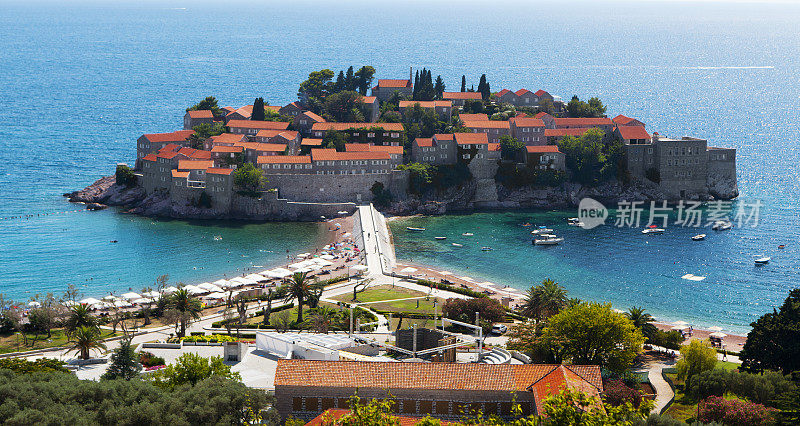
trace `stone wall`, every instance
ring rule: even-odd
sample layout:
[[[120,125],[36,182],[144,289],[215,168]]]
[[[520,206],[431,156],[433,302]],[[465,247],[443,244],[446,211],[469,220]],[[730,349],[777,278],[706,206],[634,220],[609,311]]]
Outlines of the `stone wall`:
[[[736,149],[710,148],[708,152],[708,170],[707,185],[709,193],[716,198],[725,199],[735,198],[739,194],[737,181],[736,162]]]
[[[390,190],[395,200],[404,200],[407,196],[407,192],[409,175],[409,171],[393,171],[388,174],[331,175],[264,175],[269,182],[268,187],[277,188],[281,198],[297,201],[320,203],[345,202],[363,203],[372,201],[373,196],[370,190],[375,181],[383,183],[385,189]]]

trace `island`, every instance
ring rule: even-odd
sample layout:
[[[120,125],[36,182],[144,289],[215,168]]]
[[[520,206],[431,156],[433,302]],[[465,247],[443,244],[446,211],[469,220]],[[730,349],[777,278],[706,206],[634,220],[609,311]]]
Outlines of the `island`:
[[[465,75],[459,91],[448,92],[441,76],[433,80],[431,69],[411,70],[407,79],[379,79],[373,87],[375,68],[365,66],[337,74],[328,69],[313,72],[299,85],[298,100],[283,106],[271,106],[261,96],[245,107],[219,107],[215,97],[208,97],[184,111],[183,129],[167,133],[144,134],[136,140],[137,154],[134,165],[118,164],[115,175],[103,178],[83,190],[65,194],[72,202],[83,202],[94,209],[107,205],[124,206],[129,213],[176,218],[267,220],[312,220],[354,213],[357,205],[370,202],[383,211],[396,215],[434,214],[475,209],[574,208],[586,196],[605,202],[652,200],[727,200],[738,196],[735,149],[710,146],[706,139],[694,137],[671,138],[647,130],[644,122],[621,114],[609,119],[604,103],[594,96],[585,102],[574,95],[568,102],[544,90],[508,89],[492,92],[486,75],[482,75],[477,88],[467,88]]]

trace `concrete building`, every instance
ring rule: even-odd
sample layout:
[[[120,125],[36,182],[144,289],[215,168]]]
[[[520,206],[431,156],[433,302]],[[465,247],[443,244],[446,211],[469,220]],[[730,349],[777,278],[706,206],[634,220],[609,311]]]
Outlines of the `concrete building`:
[[[443,100],[448,100],[452,102],[453,106],[463,106],[466,100],[473,101],[482,101],[482,94],[478,92],[443,92],[442,97]]]
[[[402,98],[410,99],[413,94],[413,89],[412,78],[406,79],[379,79],[377,85],[372,88],[372,96],[376,97],[379,101],[384,101],[390,99],[394,92],[399,92]]]
[[[565,155],[559,151],[558,147],[554,145],[544,145],[542,146],[526,146],[526,155],[525,162],[528,167],[541,170],[549,170],[547,169],[563,171],[566,169],[565,162]]]
[[[311,130],[313,125],[317,123],[323,123],[327,121],[324,118],[310,111],[305,111],[300,113],[294,118],[293,125],[294,128],[299,131],[305,136],[311,134]]]
[[[545,145],[547,141],[544,134],[545,128],[544,122],[538,118],[518,116],[509,119],[510,132],[511,136],[524,143],[529,146],[532,145]]]
[[[453,106],[451,101],[412,101],[400,100],[398,106],[401,114],[405,114],[406,109],[411,108],[418,104],[421,108],[428,109],[432,109],[439,118],[440,121],[450,122]]]
[[[412,142],[411,151],[411,162],[426,163],[436,165],[441,165],[456,164],[457,158],[456,145],[453,134],[436,134],[431,138],[417,138]]]
[[[230,120],[226,123],[231,133],[238,134],[242,134],[250,136],[255,136],[260,130],[287,130],[290,123],[286,122],[242,120]]]
[[[347,133],[349,142],[358,143],[370,143],[374,145],[387,145],[400,146],[405,132],[403,125],[400,123],[337,123],[325,122],[323,123],[315,123],[312,127],[312,136],[315,138],[324,139],[326,132],[332,130]]]
[[[488,142],[497,143],[502,136],[511,134],[509,121],[502,121],[488,120],[486,121],[464,121],[463,123],[464,127],[471,129],[477,133],[485,133],[488,138]]]
[[[203,124],[214,124],[214,118],[212,112],[209,110],[195,110],[193,111],[187,111],[184,117],[184,130],[189,130],[198,125]]]
[[[518,403],[524,415],[543,413],[544,401],[547,397],[567,389],[582,392],[597,398],[604,391],[599,366],[531,364],[517,365],[510,364],[496,365],[464,363],[427,363],[334,361],[279,359],[275,377],[275,406],[282,418],[294,417],[307,420],[330,408],[349,408],[348,400],[354,393],[365,400],[392,398],[396,413],[411,416],[431,416],[446,420],[458,420],[465,411],[478,410],[485,415],[496,415],[507,419],[512,417],[512,403]]]

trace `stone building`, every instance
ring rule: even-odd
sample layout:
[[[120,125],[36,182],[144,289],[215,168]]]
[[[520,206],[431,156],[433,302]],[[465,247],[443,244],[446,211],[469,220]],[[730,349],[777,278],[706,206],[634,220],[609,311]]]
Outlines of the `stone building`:
[[[442,97],[443,100],[448,100],[452,102],[453,106],[463,106],[466,100],[473,101],[482,101],[482,94],[479,92],[443,92]]]
[[[389,153],[385,151],[361,151],[339,152],[334,149],[311,149],[311,156],[315,174],[337,175],[370,174],[388,174],[394,169],[393,162]]]
[[[137,143],[137,158],[135,167],[137,170],[141,168],[140,160],[147,155],[151,153],[157,152],[167,145],[172,144],[180,146],[188,146],[191,144],[187,139],[195,132],[192,130],[181,130],[179,131],[165,133],[145,134],[138,138]]]
[[[528,146],[535,145],[545,145],[547,141],[544,135],[544,122],[538,118],[523,116],[509,118],[510,132],[511,136]]]
[[[436,165],[442,165],[455,164],[457,160],[456,146],[453,134],[436,134],[431,138],[417,138],[412,142],[411,151],[411,162],[426,163]]]
[[[600,368],[595,366],[537,364],[507,364],[497,365],[466,363],[428,363],[335,361],[320,361],[279,359],[275,376],[275,406],[283,419],[291,417],[308,420],[331,408],[349,408],[348,400],[354,393],[365,400],[392,398],[395,402],[394,409],[397,414],[412,416],[430,415],[443,420],[457,420],[467,411],[478,410],[487,415],[496,415],[507,419],[512,417],[512,403],[518,403],[523,415],[543,413],[543,403],[546,398],[565,389],[580,391],[598,399],[603,390]]]
[[[566,169],[565,162],[565,155],[554,145],[544,145],[542,146],[526,146],[525,155],[526,155],[525,162],[528,167],[530,167],[541,170],[545,170],[549,169],[563,171]]]
[[[327,121],[322,117],[317,114],[310,111],[305,111],[298,114],[294,119],[293,124],[294,128],[301,132],[305,136],[311,134],[312,126],[317,123],[323,123]]]
[[[365,115],[366,120],[370,122],[377,122],[379,117],[380,111],[380,104],[378,98],[375,96],[365,96],[361,98],[364,105],[366,114]]]
[[[209,110],[194,110],[192,111],[187,111],[184,117],[184,130],[189,130],[198,125],[203,124],[214,124],[214,118],[212,112]]]
[[[598,128],[602,130],[606,133],[609,133],[613,130],[614,124],[610,119],[603,117],[599,118],[554,118],[553,123],[555,129],[564,129],[587,128]]]
[[[510,125],[508,121],[497,121],[493,120],[481,121],[463,121],[463,126],[470,129],[476,133],[482,133],[486,134],[488,138],[488,142],[497,143],[502,135],[510,135]]]
[[[451,101],[444,100],[430,101],[414,101],[400,100],[398,106],[401,114],[405,114],[406,109],[411,108],[418,104],[421,108],[428,109],[432,109],[441,121],[449,122],[451,118],[452,110],[453,105]]]
[[[256,164],[266,174],[312,174],[313,172],[311,157],[306,155],[270,155],[268,156],[261,156],[257,157]]]
[[[403,98],[410,99],[413,94],[413,86],[411,78],[407,79],[379,79],[377,85],[372,88],[372,96],[376,97],[379,101],[385,101],[391,98],[394,92],[398,92]]]
[[[231,133],[238,134],[242,134],[250,136],[255,136],[260,130],[287,130],[290,123],[286,122],[272,121],[235,120],[234,120],[230,120],[226,123]]]
[[[324,139],[326,133],[331,130],[347,133],[348,142],[361,143],[370,143],[374,145],[387,145],[398,146],[402,145],[403,138],[405,130],[402,123],[342,123],[325,122],[312,124],[312,134],[313,138]]]
[[[303,109],[299,103],[299,102],[295,101],[288,104],[280,108],[277,112],[282,116],[291,117],[295,117],[299,114],[303,112]]]

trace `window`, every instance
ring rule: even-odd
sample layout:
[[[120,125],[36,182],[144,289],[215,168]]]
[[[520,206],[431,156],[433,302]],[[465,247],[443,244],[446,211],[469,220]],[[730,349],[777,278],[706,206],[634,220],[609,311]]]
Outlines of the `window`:
[[[303,119],[302,119],[298,121],[301,123],[299,124],[305,125],[307,124],[307,120]]]
[[[397,138],[399,137],[399,133],[391,133],[390,136],[392,138]]]
[[[356,132],[354,132],[352,136],[356,137],[360,136],[360,133]]]
[[[373,138],[375,137],[375,133],[373,132],[369,132],[371,133],[368,133],[367,137],[369,138]]]

